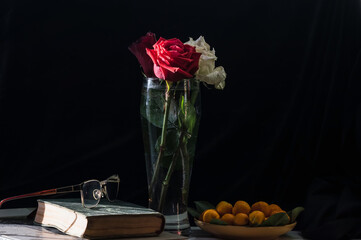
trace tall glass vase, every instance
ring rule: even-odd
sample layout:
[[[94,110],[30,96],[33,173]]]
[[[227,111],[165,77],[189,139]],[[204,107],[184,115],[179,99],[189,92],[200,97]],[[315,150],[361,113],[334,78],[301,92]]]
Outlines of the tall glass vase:
[[[156,78],[145,78],[143,84],[141,95],[141,104],[140,108],[148,183],[149,203],[149,207],[163,213],[166,219],[165,230],[182,235],[188,235],[190,231],[187,210],[187,205],[192,168],[195,152],[200,116],[200,93],[199,82],[194,79],[187,79],[176,82],[169,82]]]

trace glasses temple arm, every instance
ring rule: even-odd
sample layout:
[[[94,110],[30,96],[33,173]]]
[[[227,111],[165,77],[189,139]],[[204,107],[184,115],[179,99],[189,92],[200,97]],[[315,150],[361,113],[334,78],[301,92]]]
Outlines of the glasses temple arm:
[[[56,189],[57,193],[56,191],[57,194],[68,193],[81,191],[81,190],[83,183],[80,184],[67,186],[65,187],[61,187]]]
[[[76,192],[81,190],[81,184],[77,184],[79,185],[73,185],[65,187],[58,188],[45,190],[40,191],[26,194],[19,195],[11,197],[6,198],[0,201],[0,209],[4,203],[13,200],[23,199],[26,198],[40,196],[54,195],[56,194],[67,193]]]
[[[0,201],[0,208],[4,203],[12,200],[16,200],[30,197],[41,196],[52,195],[57,193],[57,189],[47,189],[49,190],[45,190],[37,192],[25,194],[15,196],[6,198]]]

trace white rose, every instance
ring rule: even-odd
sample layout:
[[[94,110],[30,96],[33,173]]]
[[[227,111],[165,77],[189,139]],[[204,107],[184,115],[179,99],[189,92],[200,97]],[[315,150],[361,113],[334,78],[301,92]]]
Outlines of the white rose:
[[[226,73],[223,66],[215,67],[215,62],[217,59],[214,48],[211,50],[209,44],[205,42],[204,36],[200,36],[196,41],[191,38],[188,42],[184,43],[195,47],[197,52],[202,54],[199,61],[199,68],[195,75],[196,79],[215,86],[216,89],[223,89],[225,86]]]

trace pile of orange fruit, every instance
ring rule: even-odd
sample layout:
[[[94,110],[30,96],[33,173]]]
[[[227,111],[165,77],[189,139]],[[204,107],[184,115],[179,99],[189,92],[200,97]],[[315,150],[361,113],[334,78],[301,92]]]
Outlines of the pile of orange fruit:
[[[222,201],[217,204],[215,209],[207,209],[200,215],[199,220],[209,223],[214,219],[219,219],[224,222],[230,225],[236,225],[240,226],[251,225],[259,225],[263,223],[269,217],[275,214],[282,212],[288,214],[283,210],[276,204],[269,204],[263,201],[256,202],[250,206],[246,201],[239,200],[233,205],[226,201]]]

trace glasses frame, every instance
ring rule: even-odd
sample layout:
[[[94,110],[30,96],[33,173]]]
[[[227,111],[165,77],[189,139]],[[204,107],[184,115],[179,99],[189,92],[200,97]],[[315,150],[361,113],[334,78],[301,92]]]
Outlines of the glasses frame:
[[[107,184],[109,182],[113,182],[118,183],[118,187],[117,189],[116,196],[118,195],[119,189],[119,184],[120,180],[118,175],[112,175],[112,176],[108,178],[105,180],[101,181],[94,179],[85,181],[80,184],[80,190],[82,206],[86,208],[91,208],[96,207],[99,203],[101,198],[105,197],[103,196],[105,195],[108,201],[112,202],[115,200],[110,199],[109,196],[106,183]],[[97,200],[97,203],[93,205],[87,206],[85,204],[84,198],[83,187],[86,183],[90,183],[91,182],[98,182],[100,186],[100,194],[101,194]]]
[[[82,206],[85,208],[91,208],[96,207],[99,203],[101,198],[105,195],[108,201],[112,202],[115,200],[110,199],[109,196],[106,184],[109,182],[113,182],[119,184],[117,185],[116,196],[117,196],[119,192],[119,187],[120,179],[118,175],[114,174],[106,179],[102,181],[101,181],[94,179],[88,180],[76,185],[71,185],[63,187],[51,189],[44,190],[36,192],[25,194],[9,197],[4,199],[0,201],[0,209],[4,203],[9,201],[27,198],[32,197],[44,196],[60,194],[76,192],[80,192]],[[100,186],[100,194],[101,194],[97,200],[96,204],[90,206],[86,206],[84,203],[84,199],[83,188],[84,184],[87,183],[91,182],[94,181],[99,182]]]

